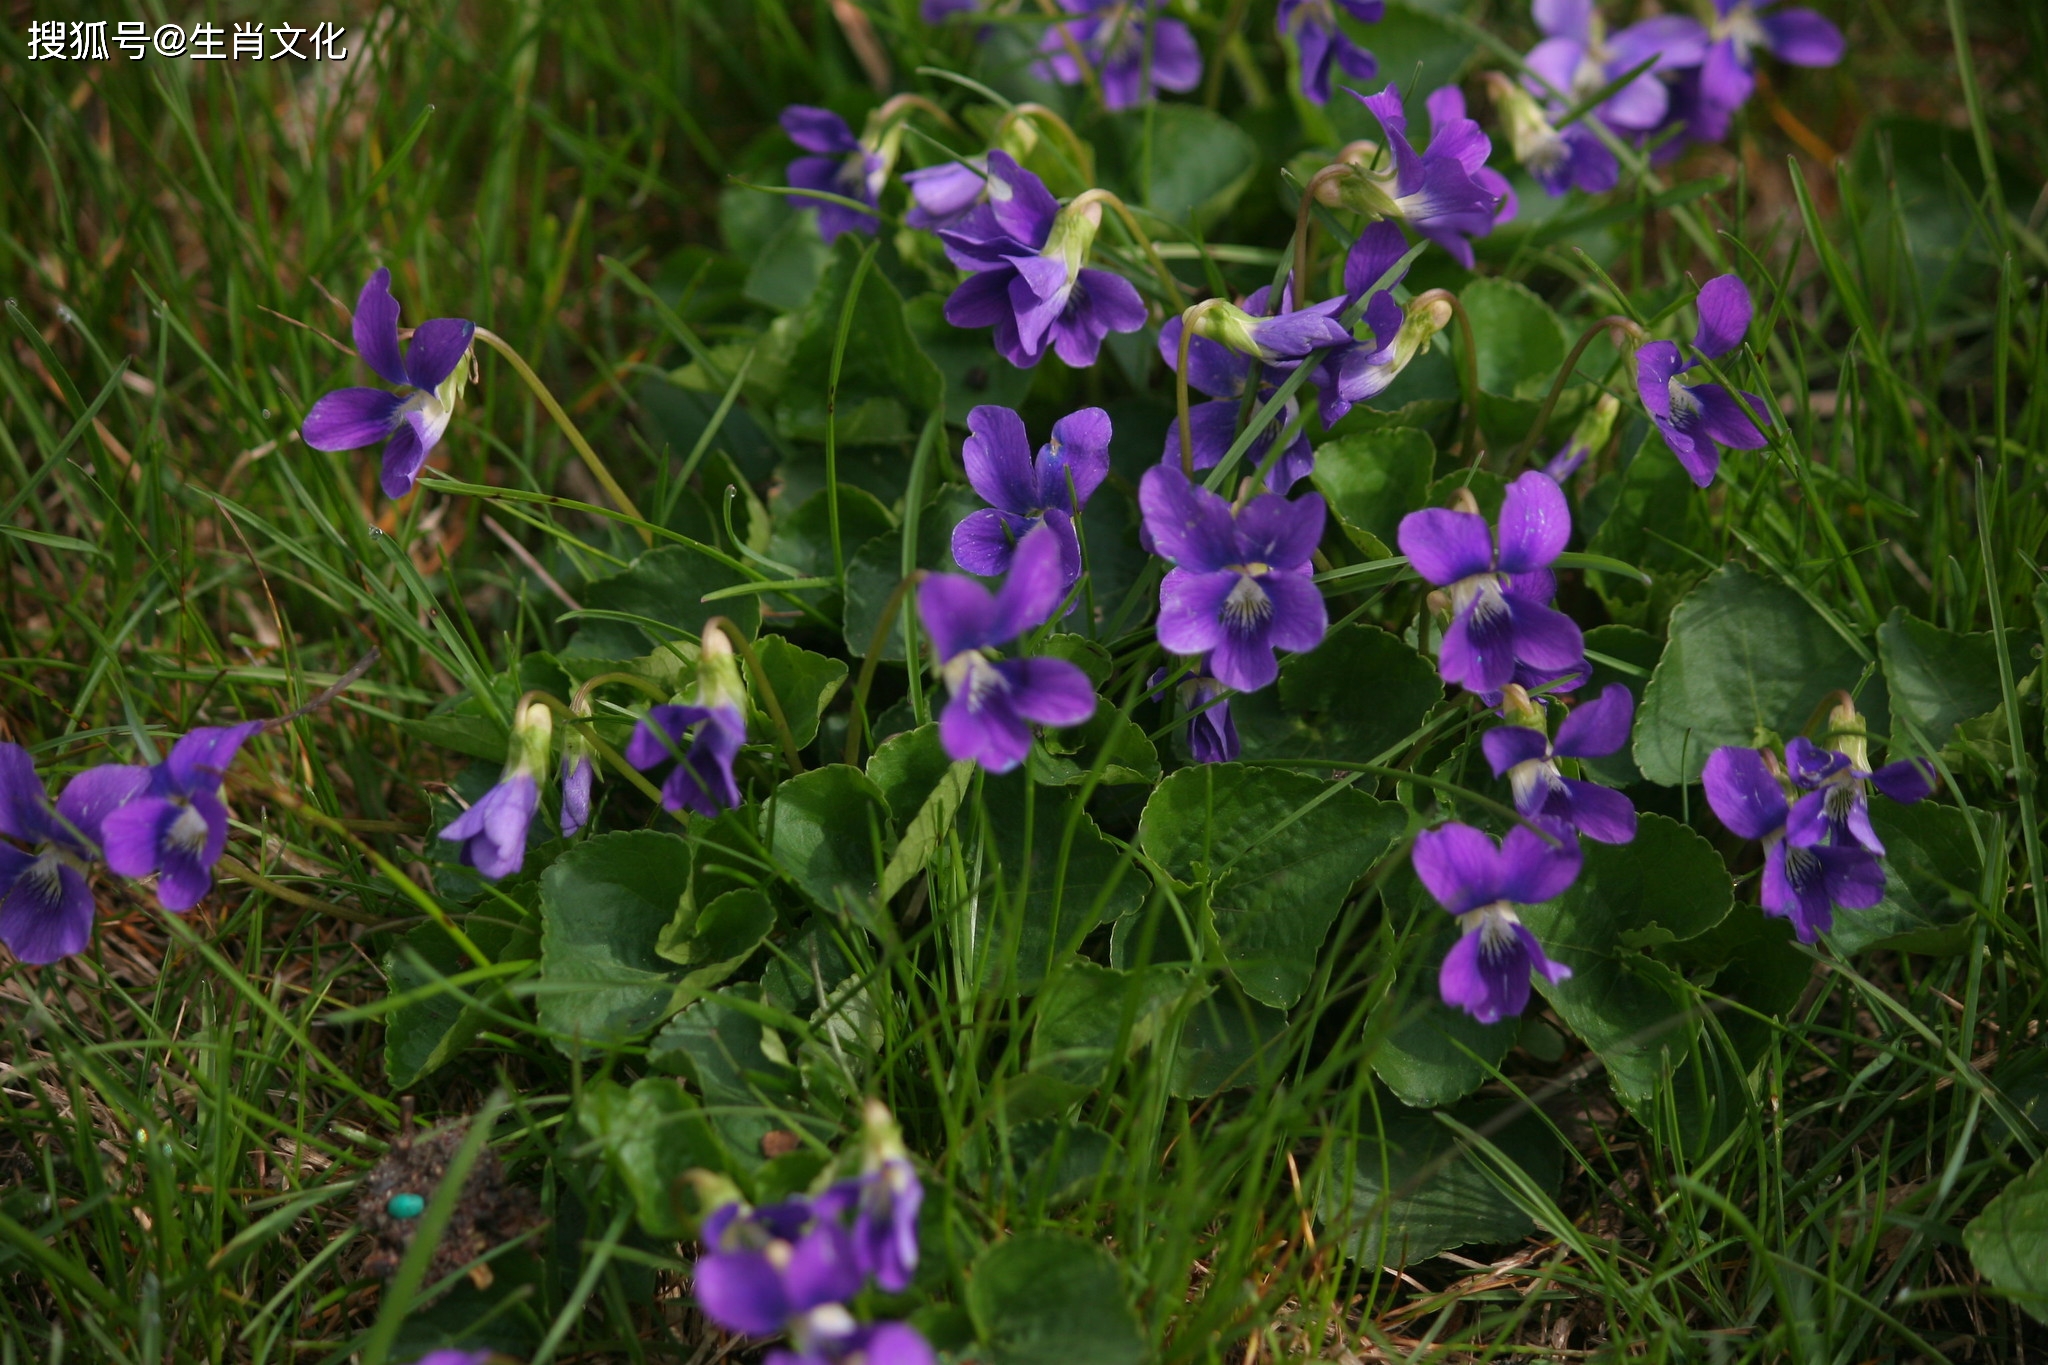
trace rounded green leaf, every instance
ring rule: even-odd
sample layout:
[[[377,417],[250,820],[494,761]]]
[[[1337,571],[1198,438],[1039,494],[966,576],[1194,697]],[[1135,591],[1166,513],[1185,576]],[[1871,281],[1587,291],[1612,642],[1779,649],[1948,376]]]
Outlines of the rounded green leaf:
[[[1117,1263],[1103,1247],[1054,1232],[1023,1232],[986,1250],[975,1262],[968,1280],[968,1306],[994,1365],[1135,1365],[1146,1356],[1146,1343],[1127,1298]]]
[[[1425,506],[1434,474],[1435,448],[1427,434],[1412,428],[1396,427],[1339,437],[1317,447],[1312,480],[1349,540],[1360,550],[1376,557],[1391,553],[1402,516]]]
[[[641,830],[602,834],[572,847],[548,867],[541,879],[541,986],[536,1007],[543,1026],[572,1040],[595,1043],[623,1040],[644,1031],[664,1015],[674,994],[675,970],[656,953],[657,942],[690,886],[691,854],[687,840],[665,832]]]
[[[858,769],[836,763],[783,781],[761,811],[761,836],[773,864],[821,908],[833,911],[867,905],[876,893],[887,854],[893,843],[889,805],[880,790]]]

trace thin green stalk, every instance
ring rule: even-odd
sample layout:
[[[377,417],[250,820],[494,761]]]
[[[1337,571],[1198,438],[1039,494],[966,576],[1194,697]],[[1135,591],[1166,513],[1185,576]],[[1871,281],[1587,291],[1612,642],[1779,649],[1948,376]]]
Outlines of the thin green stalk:
[[[1575,373],[1578,363],[1593,340],[1604,331],[1612,331],[1622,339],[1640,345],[1644,337],[1642,329],[1629,319],[1618,315],[1610,315],[1597,321],[1582,331],[1569,352],[1542,404],[1527,436],[1515,454],[1514,463],[1527,463],[1551,417],[1556,405]]]
[[[791,727],[774,688],[763,669],[744,632],[726,618],[713,617],[703,626],[706,632],[717,628],[723,631],[747,666],[778,735],[780,744],[793,775],[800,775],[806,770],[801,760]]]
[[[841,308],[828,377],[826,408],[825,473],[829,528],[834,580],[844,589],[845,568],[839,508],[839,487],[837,476],[836,401],[855,305],[880,243],[879,236],[863,253],[850,280]]]
[[[498,351],[511,365],[533,392],[619,510],[637,521],[646,520],[537,374],[507,342],[486,327],[476,327],[475,336]],[[645,544],[652,544],[652,534],[644,526],[636,528]]]
[[[854,693],[843,762],[850,766],[857,766],[865,714],[865,705],[882,650],[907,593],[923,576],[922,571],[903,578],[891,593],[872,633]],[[917,670],[919,660],[908,658],[907,663],[912,673]]]

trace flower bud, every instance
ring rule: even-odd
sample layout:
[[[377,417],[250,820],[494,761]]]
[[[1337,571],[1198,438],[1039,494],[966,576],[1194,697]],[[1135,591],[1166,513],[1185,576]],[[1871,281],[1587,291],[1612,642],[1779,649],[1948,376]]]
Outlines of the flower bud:
[[[723,628],[711,628],[706,630],[701,638],[697,677],[697,704],[706,707],[730,707],[744,714],[746,693],[731,643]]]

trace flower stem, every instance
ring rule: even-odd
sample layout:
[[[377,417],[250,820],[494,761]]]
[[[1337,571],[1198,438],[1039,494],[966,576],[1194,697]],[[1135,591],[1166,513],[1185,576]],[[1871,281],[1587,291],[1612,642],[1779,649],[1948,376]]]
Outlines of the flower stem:
[[[1182,470],[1185,477],[1192,483],[1195,472],[1191,425],[1188,374],[1190,344],[1194,334],[1194,323],[1204,312],[1224,301],[1209,299],[1193,305],[1181,313],[1183,328],[1178,342],[1176,368],[1176,397]]]
[[[1298,205],[1294,239],[1294,262],[1295,300],[1298,306],[1306,306],[1309,291],[1308,276],[1314,204],[1321,185],[1340,176],[1352,173],[1354,167],[1341,163],[1333,163],[1316,172],[1303,187]]]
[[[1458,321],[1460,332],[1460,377],[1466,411],[1460,430],[1458,444],[1461,455],[1475,465],[1478,458],[1478,408],[1479,390],[1475,336],[1468,314],[1455,294],[1443,289],[1432,289],[1416,297],[1416,304],[1440,299],[1448,303]]]
[[[850,766],[857,766],[864,724],[865,708],[881,651],[908,590],[924,576],[921,570],[903,578],[887,600],[871,637],[854,693],[843,762]],[[907,668],[915,675],[917,660],[906,660]]]
[[[1105,203],[1114,210],[1135,241],[1141,246],[1176,310],[1187,308],[1186,294],[1177,278],[1172,275],[1149,235],[1145,233],[1131,210],[1119,196],[1106,189],[1094,188],[1077,196],[1068,207],[1079,207],[1088,203]]]
[[[722,629],[751,672],[771,721],[778,733],[778,738],[793,775],[800,775],[806,770],[799,756],[790,725],[776,693],[743,631],[725,617],[713,617],[705,623],[704,630]]]
[[[880,242],[879,235],[863,253],[852,276],[842,305],[828,377],[826,411],[825,472],[829,530],[834,580],[844,591],[845,569],[839,507],[837,471],[836,412],[837,393],[856,303]]]
[[[1561,396],[1584,353],[1594,339],[1603,331],[1611,330],[1632,343],[1640,344],[1644,337],[1642,329],[1629,319],[1616,314],[1599,319],[1583,331],[1568,354],[1533,423],[1516,456],[1518,462],[1528,462]]]
[[[592,474],[621,512],[639,521],[646,520],[537,374],[507,342],[489,329],[480,326],[475,329],[475,337],[499,352],[522,378],[567,437]],[[637,528],[644,543],[651,545],[653,536],[645,527]]]
[[[1094,180],[1094,164],[1092,152],[1068,123],[1058,113],[1043,105],[1031,101],[1013,105],[998,121],[990,135],[990,144],[998,144],[1003,133],[1011,123],[1023,119],[1046,124],[1055,129],[1070,159],[1077,178],[1084,184]]]

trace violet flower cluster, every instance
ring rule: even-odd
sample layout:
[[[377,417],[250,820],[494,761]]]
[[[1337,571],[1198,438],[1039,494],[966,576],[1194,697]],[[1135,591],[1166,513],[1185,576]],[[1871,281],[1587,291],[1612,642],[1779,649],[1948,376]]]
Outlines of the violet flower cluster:
[[[919,1259],[918,1216],[924,1191],[885,1107],[869,1101],[863,1174],[833,1183],[817,1195],[795,1197],[754,1209],[715,1177],[700,1178],[700,1185],[720,1191],[700,1233],[704,1251],[696,1263],[692,1289],[700,1308],[722,1329],[754,1337],[786,1336],[794,1350],[772,1349],[765,1358],[774,1365],[835,1365],[856,1360],[866,1365],[933,1365],[934,1353],[920,1333],[906,1322],[860,1322],[848,1306],[870,1282],[886,1292],[898,1294],[909,1287]]]
[[[1900,760],[1873,770],[1868,765],[1867,744],[1853,706],[1844,699],[1831,714],[1835,733],[1827,747],[1796,735],[1782,749],[1723,746],[1709,756],[1701,778],[1712,811],[1733,834],[1763,843],[1765,855],[1759,899],[1766,914],[1791,920],[1799,941],[1810,944],[1833,926],[1834,911],[1868,909],[1884,898],[1884,847],[1870,822],[1868,800],[1871,787],[1895,802],[1912,804],[1932,793],[1934,772],[1926,760]]]
[[[84,950],[90,939],[97,904],[88,879],[97,860],[120,876],[137,879],[155,876],[158,901],[167,910],[181,913],[197,905],[211,887],[213,869],[225,851],[229,813],[219,794],[225,774],[246,741],[268,724],[260,721],[231,726],[195,728],[177,741],[161,762],[150,766],[109,764],[86,769],[69,780],[53,805],[28,753],[18,745],[0,743],[0,832],[28,848],[0,842],[0,940],[20,961],[43,966]]]
[[[1038,78],[1066,85],[1096,84],[1105,108],[1113,111],[1136,107],[1154,91],[1188,92],[1200,83],[1203,67],[1201,54],[1191,31],[1178,19],[1157,17],[1167,0],[1060,0],[1060,8],[1073,18],[1060,18],[1049,26],[1040,43],[1041,60],[1033,68]]]

